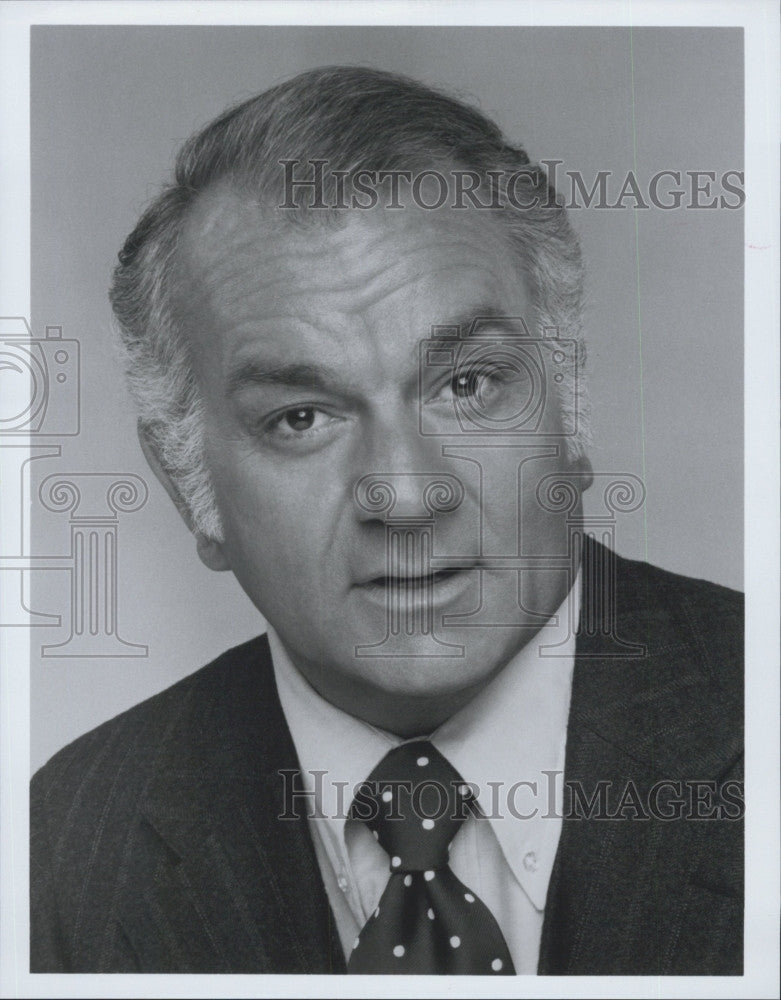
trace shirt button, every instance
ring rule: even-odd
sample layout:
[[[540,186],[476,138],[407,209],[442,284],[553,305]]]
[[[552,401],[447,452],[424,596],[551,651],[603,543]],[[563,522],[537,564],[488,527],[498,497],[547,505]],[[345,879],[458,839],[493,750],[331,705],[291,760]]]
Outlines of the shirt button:
[[[346,893],[349,886],[349,882],[345,874],[341,873],[338,877],[337,882],[339,887],[342,892]]]
[[[523,858],[523,865],[526,870],[530,872],[535,872],[538,868],[538,861],[536,852],[530,851],[525,854]]]

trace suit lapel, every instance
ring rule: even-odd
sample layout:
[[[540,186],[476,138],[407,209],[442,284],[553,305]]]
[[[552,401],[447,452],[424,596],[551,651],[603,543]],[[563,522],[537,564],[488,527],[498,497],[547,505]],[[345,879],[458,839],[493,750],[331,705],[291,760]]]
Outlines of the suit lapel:
[[[675,600],[654,590],[631,564],[614,556],[618,570],[616,630],[621,640],[646,647],[644,656],[616,657],[614,636],[585,631],[583,614],[578,638],[566,754],[564,815],[586,816],[587,808],[578,810],[571,789],[579,785],[587,799],[598,793],[597,782],[606,782],[607,809],[600,809],[598,796],[592,818],[565,818],[547,900],[539,967],[540,973],[619,974],[661,974],[679,971],[682,930],[692,915],[692,888],[711,823],[686,821],[660,822],[647,813],[648,792],[657,781],[715,780],[723,777],[740,753],[738,740],[724,744],[724,715],[708,690],[701,652],[676,617]],[[606,549],[589,542],[584,552],[584,581],[600,578],[589,572],[588,560],[604,560]],[[584,594],[584,607],[599,605],[599,594]],[[612,819],[623,800],[623,818]],[[702,963],[703,953],[692,958]]]
[[[141,802],[139,820],[128,846],[128,874],[117,907],[121,929],[141,971],[345,972],[344,960],[305,818],[279,819],[284,810],[281,771],[298,771],[296,753],[278,700],[267,643],[264,637],[225,656],[220,670],[205,671],[164,738],[155,773]],[[613,638],[581,627],[578,638],[565,768],[567,784],[579,782],[589,798],[598,780],[609,782],[611,813],[631,782],[642,800],[655,780],[720,779],[739,755],[739,724],[734,741],[724,737],[726,711],[706,683],[709,665],[705,647],[681,617],[680,602],[638,567],[616,557],[618,606],[614,629],[623,641],[647,646],[645,657],[617,656]],[[709,943],[687,938],[687,927],[727,926],[737,911],[719,884],[695,891],[701,861],[714,850],[713,828],[730,824],[592,818],[565,820],[547,899],[539,964],[540,973],[652,973],[702,971],[711,947],[711,970],[718,968],[718,935]],[[589,543],[583,560],[604,559],[604,549]],[[735,858],[734,840],[724,846],[723,858]],[[595,593],[588,593],[583,605],[594,610]]]
[[[252,643],[251,652],[225,668],[190,698],[169,732],[152,782],[141,805],[138,852],[147,867],[154,855],[155,881],[138,879],[143,892],[134,891],[132,879],[122,905],[120,922],[142,966],[152,971],[170,966],[186,971],[277,972],[342,972],[344,960],[318,868],[305,816],[299,808],[291,819],[280,819],[285,809],[281,771],[298,771],[295,751],[277,697],[266,638]]]

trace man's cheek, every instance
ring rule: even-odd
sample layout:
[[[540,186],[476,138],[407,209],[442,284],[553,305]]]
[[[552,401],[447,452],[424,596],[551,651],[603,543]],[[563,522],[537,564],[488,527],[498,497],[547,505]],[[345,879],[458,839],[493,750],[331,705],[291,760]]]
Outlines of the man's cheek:
[[[221,499],[229,517],[235,524],[237,531],[248,536],[257,531],[268,535],[289,532],[299,516],[298,508],[302,505],[301,492],[290,485],[280,484],[261,470],[249,469],[245,463],[244,470],[239,466],[237,472],[221,481]]]

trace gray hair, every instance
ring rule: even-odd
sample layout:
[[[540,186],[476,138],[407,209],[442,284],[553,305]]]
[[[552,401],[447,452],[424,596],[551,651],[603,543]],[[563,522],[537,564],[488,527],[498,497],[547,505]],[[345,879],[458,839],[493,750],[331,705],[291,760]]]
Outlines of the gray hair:
[[[174,180],[148,207],[120,252],[110,293],[128,382],[138,408],[141,427],[176,486],[194,527],[210,538],[222,538],[219,512],[204,457],[202,401],[188,355],[188,345],[176,322],[174,265],[177,248],[189,210],[203,192],[222,182],[259,201],[280,190],[283,160],[327,160],[330,170],[352,176],[360,170],[387,171],[445,163],[486,176],[507,176],[523,171],[525,207],[500,212],[530,282],[538,328],[558,328],[558,338],[576,341],[555,388],[560,397],[566,449],[572,458],[581,454],[588,440],[588,404],[581,377],[585,356],[582,334],[583,271],[578,240],[542,168],[531,163],[523,149],[509,145],[495,124],[471,106],[412,80],[379,70],[351,67],[327,67],[306,72],[224,112],[187,141],[177,155]],[[301,208],[279,212],[289,222],[334,221],[339,211]],[[498,183],[503,207],[507,205],[507,189]]]

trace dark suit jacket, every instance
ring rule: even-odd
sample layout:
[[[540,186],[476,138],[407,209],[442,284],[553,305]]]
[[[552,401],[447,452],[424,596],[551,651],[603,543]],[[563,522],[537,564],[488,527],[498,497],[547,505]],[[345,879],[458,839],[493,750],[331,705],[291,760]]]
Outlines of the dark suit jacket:
[[[278,699],[266,640],[261,637],[226,653],[205,668],[81,738],[57,754],[33,779],[31,828],[32,972],[345,972],[345,964],[305,818],[282,821],[282,769],[297,768],[295,751]],[[599,624],[606,549],[587,545],[565,769],[566,782],[580,782],[587,806],[600,781],[610,782],[607,808],[594,799],[590,815],[572,794],[547,897],[538,972],[553,974],[738,974],[742,972],[743,833],[740,819],[660,819],[647,809],[649,791],[659,780],[716,782],[732,816],[741,814],[731,780],[741,780],[743,650],[741,596],[721,587],[614,557],[617,610],[614,631],[622,641],[646,646],[646,656],[625,656]],[[699,785],[700,814],[709,813],[709,785]],[[610,819],[631,787],[621,818]]]

